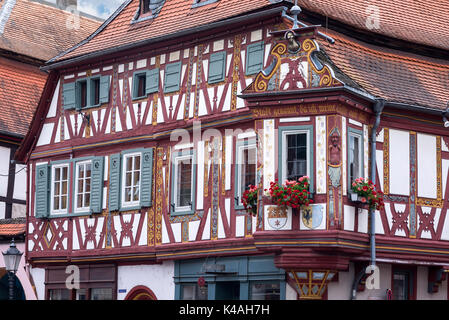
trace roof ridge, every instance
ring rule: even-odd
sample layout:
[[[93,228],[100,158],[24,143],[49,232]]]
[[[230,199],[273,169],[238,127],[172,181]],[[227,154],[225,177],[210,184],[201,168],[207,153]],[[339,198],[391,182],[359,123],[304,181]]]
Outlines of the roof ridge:
[[[383,51],[374,49],[367,46],[368,45],[373,46],[369,44],[365,45],[358,43],[361,41],[355,41],[348,39],[340,33],[338,34],[336,33],[332,36],[334,37],[342,42],[351,46],[356,47],[365,51],[369,52],[378,56],[380,55],[390,59],[399,60],[407,60],[416,64],[422,65],[423,64],[434,66],[440,69],[447,69],[447,65],[445,68],[443,64],[438,64],[424,59],[420,59],[412,57],[406,57],[406,56]],[[395,50],[401,53],[406,53],[403,51]],[[418,55],[417,53],[412,55]],[[449,61],[447,63],[449,66]],[[388,49],[393,50],[395,49]]]
[[[134,0],[126,0],[126,1],[122,3],[118,9],[107,19],[104,22],[97,30],[85,39],[80,42],[74,46],[62,52],[56,56],[46,62],[46,64],[52,63],[61,57],[75,50],[81,46],[87,43],[93,38],[107,27],[123,10],[125,8]]]

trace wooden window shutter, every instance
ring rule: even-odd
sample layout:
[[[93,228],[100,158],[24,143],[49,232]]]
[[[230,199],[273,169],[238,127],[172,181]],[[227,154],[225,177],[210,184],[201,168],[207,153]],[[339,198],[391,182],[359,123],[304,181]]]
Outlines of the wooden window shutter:
[[[102,76],[100,79],[100,104],[108,103],[109,102],[110,88],[110,76]]]
[[[159,72],[159,68],[155,68],[157,69],[148,70],[146,74],[146,95],[157,92],[159,91],[159,77],[160,79]]]
[[[140,205],[143,207],[150,207],[152,204],[152,192],[153,170],[153,148],[149,149],[145,149],[142,153],[142,160],[141,183],[141,196]]]
[[[222,50],[222,52],[215,53],[210,55],[209,64],[209,68],[208,83],[215,83],[223,81],[225,77],[226,56],[226,52]]]
[[[257,73],[262,70],[263,66],[264,54],[264,44],[263,42],[259,42],[254,44],[248,45],[247,49],[246,66],[246,75],[251,75]]]
[[[164,92],[164,93],[168,93],[178,91],[180,87],[181,67],[181,62],[176,62],[178,63],[174,63],[166,65],[165,71]]]
[[[115,154],[110,156],[110,166],[109,189],[109,211],[115,211],[119,210],[120,206],[120,182],[121,164],[120,166],[121,158],[121,154]]]
[[[36,187],[36,210],[35,214],[36,218],[45,218],[49,216],[49,172],[50,172],[48,164],[42,165],[36,166],[35,189]]]
[[[104,157],[97,157],[92,160],[91,173],[91,191],[90,208],[92,213],[101,213],[103,206],[103,197],[104,175]]]
[[[75,108],[76,98],[75,86],[75,82],[71,82],[73,83],[69,83],[63,84],[63,105],[64,109],[69,110],[70,110]]]

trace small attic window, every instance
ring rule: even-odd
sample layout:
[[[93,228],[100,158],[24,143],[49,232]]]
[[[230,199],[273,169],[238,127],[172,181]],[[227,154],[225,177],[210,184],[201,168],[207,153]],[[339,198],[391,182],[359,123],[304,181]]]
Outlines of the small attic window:
[[[145,14],[149,12],[150,10],[150,0],[141,0],[141,14]]]
[[[193,0],[192,8],[195,8],[210,4],[220,1],[218,0]]]

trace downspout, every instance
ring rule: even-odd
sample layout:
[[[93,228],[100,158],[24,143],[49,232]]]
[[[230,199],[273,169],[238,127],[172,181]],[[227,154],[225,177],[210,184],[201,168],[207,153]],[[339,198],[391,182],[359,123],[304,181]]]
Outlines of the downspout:
[[[370,180],[376,185],[376,139],[377,135],[376,133],[379,126],[380,122],[381,115],[385,105],[385,99],[376,99],[373,109],[375,116],[375,121],[372,129],[371,136],[371,157],[370,159],[371,163]],[[376,266],[375,235],[375,209],[371,208],[369,209],[370,225],[370,258],[371,256],[370,265]],[[357,288],[358,284],[362,278],[365,274],[365,269],[362,269],[355,277],[351,290],[351,300],[356,300]]]
[[[370,172],[371,180],[375,186],[376,183],[376,139],[377,135],[376,133],[379,126],[380,122],[381,115],[385,105],[385,99],[377,99],[373,107],[373,110],[375,114],[375,122],[372,129],[371,136],[371,174]],[[371,261],[371,265],[376,266],[375,237],[375,209],[370,206],[369,212],[370,220],[370,241]]]

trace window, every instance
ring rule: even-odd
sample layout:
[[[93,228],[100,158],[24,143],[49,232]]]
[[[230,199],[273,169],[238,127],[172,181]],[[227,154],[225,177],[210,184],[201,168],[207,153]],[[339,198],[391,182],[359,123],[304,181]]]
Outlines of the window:
[[[259,42],[247,46],[246,65],[246,75],[252,75],[257,73],[262,70],[263,66],[264,58],[264,42]]]
[[[134,100],[141,99],[145,97],[149,94],[154,93],[159,91],[159,68],[155,68],[157,69],[153,69],[145,71],[141,71],[134,73],[133,80],[133,93],[132,95]]]
[[[282,127],[279,128],[279,179],[282,184],[287,180],[296,180],[303,176],[310,176],[310,183],[309,192],[313,192],[313,149],[313,126],[304,125],[306,126]]]
[[[193,0],[192,8],[200,7],[205,5],[214,3],[220,1],[218,0]]]
[[[241,142],[237,142],[237,149],[236,178],[236,190],[235,194],[236,198],[236,202],[239,208],[242,206],[242,198],[244,191],[248,189],[250,185],[256,185],[257,154],[257,148],[254,140],[245,144]]]
[[[349,128],[348,139],[348,167],[349,185],[356,179],[363,176],[363,141],[362,134],[360,131]]]
[[[100,78],[96,78],[91,80],[91,100],[90,105],[92,106],[96,106],[100,104]]]
[[[111,300],[113,299],[113,295],[112,288],[92,288],[90,294],[90,300]]]
[[[49,300],[71,300],[71,291],[67,289],[51,289],[48,294],[49,296]]]
[[[207,300],[208,296],[208,288],[206,283],[205,287],[201,288],[196,284],[183,284],[182,287],[182,300]]]
[[[227,52],[224,51],[220,52],[211,54],[209,59],[208,78],[208,83],[211,84],[220,82],[224,81],[226,72],[225,73],[226,61],[226,53]]]
[[[95,107],[109,102],[110,80],[110,76],[97,76],[77,80],[74,82],[63,84],[63,105],[65,110],[69,110],[74,109],[79,110],[85,108]]]
[[[250,299],[251,300],[280,300],[280,283],[278,282],[274,283],[260,282],[252,282],[251,286]]]
[[[179,152],[174,158],[172,172],[172,183],[171,210],[172,214],[193,214],[195,206],[194,202],[195,196],[195,183],[196,167],[194,157],[193,150],[187,150],[189,151]]]
[[[139,205],[140,201],[140,191],[141,169],[141,153],[134,153],[125,155],[124,154],[123,161],[123,175],[124,180],[122,188],[122,207]]]
[[[91,203],[90,204],[91,194],[91,179],[92,175],[91,170],[92,164],[91,166],[91,161],[87,161],[83,162],[77,163],[76,168],[75,193],[76,191],[75,200],[75,212],[89,211],[90,207]]]
[[[413,283],[412,272],[408,270],[404,271],[405,270],[397,270],[393,272],[393,300],[408,300],[413,299]]]
[[[53,166],[52,171],[52,175],[51,202],[52,214],[63,214],[67,213],[68,209],[68,193],[69,171],[69,165],[67,164],[61,165]]]
[[[109,210],[114,211],[122,211],[138,209],[145,207],[150,207],[152,204],[152,195],[153,187],[152,183],[153,173],[153,147],[147,149],[129,150],[116,154],[110,155],[109,170],[110,168],[108,198]]]
[[[176,168],[176,177],[177,185],[175,186],[176,194],[175,198],[177,210],[191,209],[192,191],[192,156],[187,156],[186,158],[178,158]]]
[[[144,73],[140,73],[142,74],[138,74],[136,78],[137,83],[136,84],[136,97],[141,97],[145,96],[146,80],[146,74]]]
[[[77,83],[78,87],[78,98],[79,96],[78,104],[78,108],[85,108],[87,105],[87,81],[80,81]]]
[[[149,8],[150,2],[150,0],[141,0],[142,15],[143,14],[145,14],[149,12],[150,10],[150,6]]]

